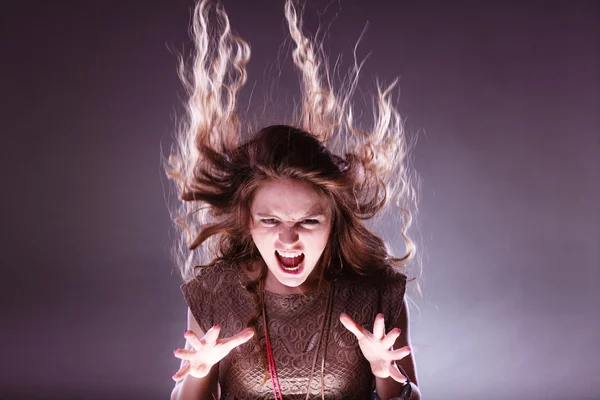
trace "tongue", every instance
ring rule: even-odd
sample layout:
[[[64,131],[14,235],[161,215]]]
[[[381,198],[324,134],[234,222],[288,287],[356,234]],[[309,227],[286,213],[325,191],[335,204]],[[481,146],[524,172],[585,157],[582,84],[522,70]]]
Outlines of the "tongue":
[[[281,262],[285,267],[292,268],[297,266],[304,258],[304,254],[301,254],[300,256],[292,258],[284,257],[278,255],[278,257]]]

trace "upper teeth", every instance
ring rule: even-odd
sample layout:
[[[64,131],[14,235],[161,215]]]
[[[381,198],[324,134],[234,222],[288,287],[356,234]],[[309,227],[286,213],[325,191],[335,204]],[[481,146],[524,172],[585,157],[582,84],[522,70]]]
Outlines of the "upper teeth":
[[[278,254],[283,257],[289,258],[293,258],[298,257],[303,254],[300,252],[283,252],[276,250],[277,254]]]

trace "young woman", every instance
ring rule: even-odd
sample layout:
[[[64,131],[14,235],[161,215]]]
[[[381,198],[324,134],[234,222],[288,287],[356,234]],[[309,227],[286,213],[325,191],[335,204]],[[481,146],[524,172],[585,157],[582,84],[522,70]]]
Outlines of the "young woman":
[[[185,349],[175,349],[175,356],[182,360],[171,399],[292,399],[327,398],[359,399],[420,398],[414,360],[410,349],[409,318],[405,295],[407,277],[399,271],[415,256],[414,244],[407,235],[416,201],[407,162],[407,145],[400,117],[389,99],[393,85],[377,94],[375,127],[369,132],[354,127],[349,101],[361,68],[356,64],[350,82],[342,92],[332,90],[316,46],[301,33],[301,21],[290,0],[285,1],[285,15],[295,44],[294,61],[302,77],[302,109],[295,124],[264,127],[243,142],[240,135],[243,127],[235,111],[237,93],[246,81],[245,67],[250,55],[248,44],[231,33],[227,16],[221,7],[216,9],[222,31],[215,38],[208,27],[209,11],[205,0],[196,6],[192,30],[197,50],[191,70],[181,69],[181,77],[189,90],[188,117],[177,137],[175,150],[166,163],[167,174],[176,184],[181,200],[174,219],[182,234],[176,254],[185,283],[181,287],[189,308]],[[406,254],[400,258],[391,257],[383,240],[369,230],[363,223],[391,205],[397,207],[404,219],[399,229],[406,244]]]

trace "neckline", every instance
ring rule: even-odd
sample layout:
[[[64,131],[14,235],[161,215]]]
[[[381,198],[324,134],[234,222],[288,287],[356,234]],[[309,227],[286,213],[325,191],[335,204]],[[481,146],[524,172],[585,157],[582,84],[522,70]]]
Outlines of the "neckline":
[[[317,287],[306,292],[290,293],[279,293],[268,290],[265,287],[264,291],[266,296],[276,298],[301,298],[303,297],[310,298],[319,296],[323,290],[323,286],[330,284],[327,282],[323,282],[320,288]]]

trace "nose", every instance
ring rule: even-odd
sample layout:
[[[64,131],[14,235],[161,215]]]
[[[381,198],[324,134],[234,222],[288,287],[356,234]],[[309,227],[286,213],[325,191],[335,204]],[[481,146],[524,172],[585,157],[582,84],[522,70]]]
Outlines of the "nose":
[[[297,242],[299,238],[298,234],[294,228],[282,227],[282,229],[279,234],[279,239],[281,243],[285,245],[289,245],[293,244]]]

